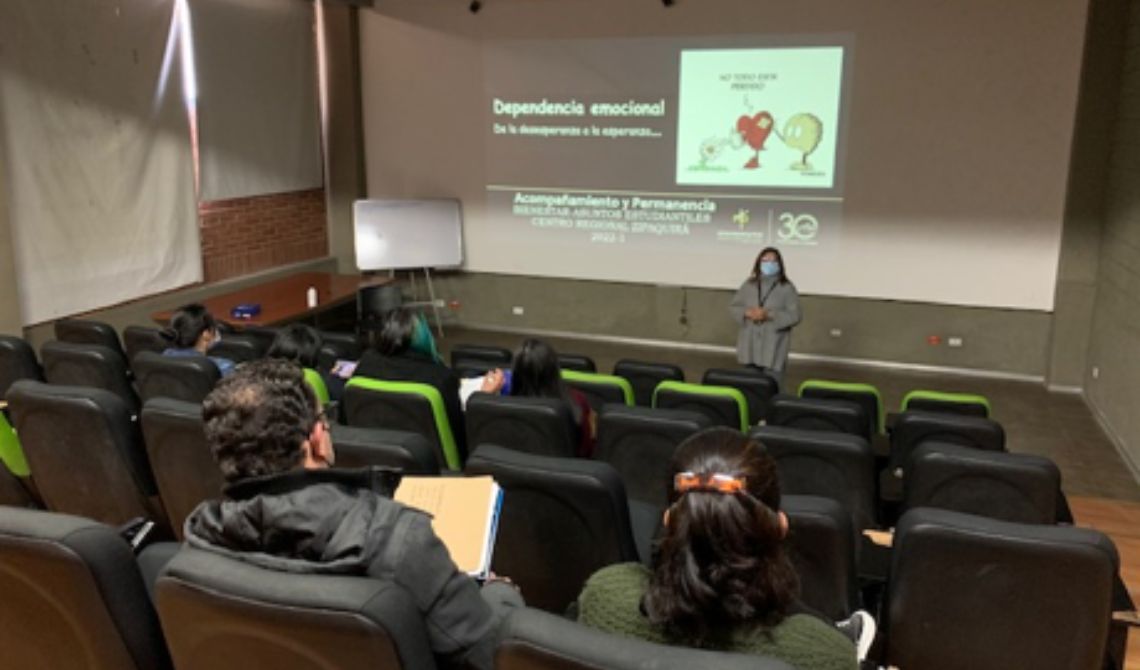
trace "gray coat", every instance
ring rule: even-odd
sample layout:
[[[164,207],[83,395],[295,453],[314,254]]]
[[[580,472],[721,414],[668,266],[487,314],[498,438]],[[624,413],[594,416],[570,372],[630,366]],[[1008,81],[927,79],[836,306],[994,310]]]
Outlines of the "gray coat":
[[[740,363],[760,366],[782,372],[785,368],[790,347],[791,329],[801,321],[801,312],[798,293],[792,282],[776,283],[775,279],[762,278],[760,291],[756,280],[750,279],[744,282],[736,293],[730,306],[731,316],[740,328],[737,341],[737,358]],[[770,319],[760,322],[754,322],[744,316],[746,309],[760,306],[761,290],[766,295],[764,307],[770,312]]]

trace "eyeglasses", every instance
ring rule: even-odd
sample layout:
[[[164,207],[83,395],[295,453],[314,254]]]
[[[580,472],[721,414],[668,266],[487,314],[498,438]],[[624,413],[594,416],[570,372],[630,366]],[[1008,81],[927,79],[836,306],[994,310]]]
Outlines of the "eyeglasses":
[[[746,479],[722,473],[703,475],[687,471],[678,473],[674,477],[674,490],[679,493],[684,493],[690,491],[705,491],[732,494],[744,492]]]

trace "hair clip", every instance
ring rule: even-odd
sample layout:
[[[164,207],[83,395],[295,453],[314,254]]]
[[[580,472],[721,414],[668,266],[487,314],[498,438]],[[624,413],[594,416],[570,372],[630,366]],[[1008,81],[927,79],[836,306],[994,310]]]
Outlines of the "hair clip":
[[[679,493],[684,493],[695,490],[728,494],[740,493],[745,491],[745,479],[741,477],[736,477],[727,474],[717,473],[706,475],[699,475],[690,471],[674,474],[674,490]]]

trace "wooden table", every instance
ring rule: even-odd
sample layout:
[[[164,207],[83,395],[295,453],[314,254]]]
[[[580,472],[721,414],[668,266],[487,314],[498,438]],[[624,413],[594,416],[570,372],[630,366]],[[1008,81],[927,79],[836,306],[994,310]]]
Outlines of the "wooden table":
[[[275,326],[308,318],[355,300],[358,289],[366,286],[381,285],[394,281],[387,277],[366,278],[359,275],[342,275],[320,272],[303,272],[205,299],[201,302],[216,319],[239,328],[246,326]],[[249,320],[231,317],[231,310],[239,304],[260,304],[261,312]],[[168,324],[175,310],[165,310],[151,314],[152,320],[164,326]],[[318,295],[317,307],[307,307],[307,291],[309,287],[316,287]]]

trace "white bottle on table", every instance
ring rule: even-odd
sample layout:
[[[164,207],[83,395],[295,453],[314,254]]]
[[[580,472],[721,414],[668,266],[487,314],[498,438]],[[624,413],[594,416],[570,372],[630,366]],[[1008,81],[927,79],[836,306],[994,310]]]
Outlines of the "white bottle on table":
[[[315,308],[318,304],[318,292],[315,286],[311,286],[307,288],[306,297],[306,303],[308,308]]]

